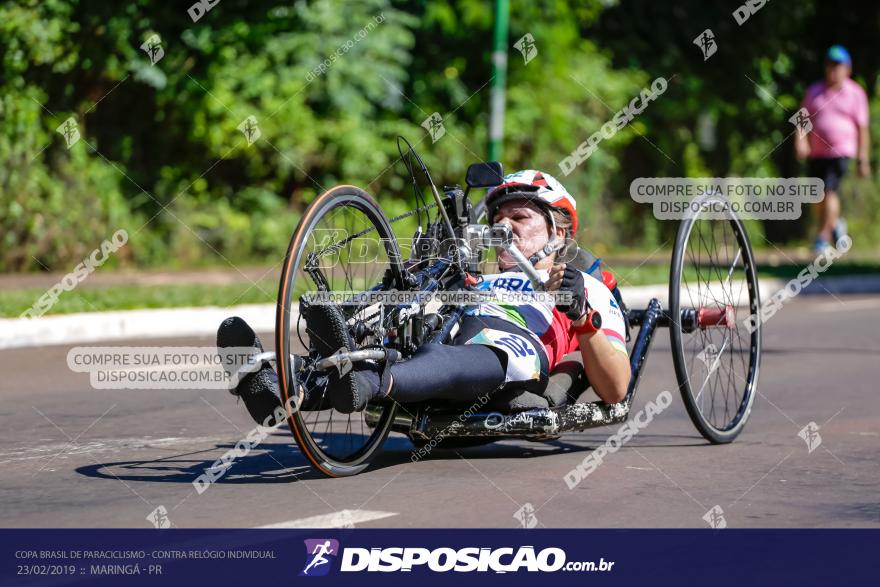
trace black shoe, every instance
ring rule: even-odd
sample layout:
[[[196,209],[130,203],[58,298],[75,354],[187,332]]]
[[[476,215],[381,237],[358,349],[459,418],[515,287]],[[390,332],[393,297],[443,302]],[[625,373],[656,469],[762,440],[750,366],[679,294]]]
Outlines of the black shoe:
[[[277,376],[270,364],[265,362],[257,372],[244,375],[231,393],[242,398],[249,413],[258,424],[266,426],[273,426],[277,423],[275,415],[285,413],[281,405]],[[222,322],[217,333],[217,342],[218,352],[228,374],[232,377],[242,362],[241,357],[235,357],[233,353],[224,351],[224,349],[235,347],[252,347],[255,355],[263,352],[263,347],[259,339],[247,323],[239,317],[230,317]]]
[[[350,363],[347,368],[340,368],[329,372],[327,376],[327,396],[334,409],[345,414],[363,410],[369,401],[378,395],[379,387],[379,377],[376,367],[369,364],[363,364],[353,368]],[[348,330],[345,320],[338,308],[332,305],[302,303],[299,308],[306,322],[306,329],[311,349],[324,359],[340,351],[349,351],[356,350],[356,346]]]
[[[379,396],[380,379],[377,367],[365,363],[343,375],[336,372],[331,372],[328,378],[328,385],[327,390],[334,409],[343,414],[347,414],[364,410],[369,401]]]
[[[309,340],[310,350],[314,351],[321,358],[329,357],[341,349],[354,351],[357,347],[349,332],[348,327],[342,314],[336,306],[325,304],[308,304],[303,301],[300,305],[300,311],[306,323],[306,332]]]

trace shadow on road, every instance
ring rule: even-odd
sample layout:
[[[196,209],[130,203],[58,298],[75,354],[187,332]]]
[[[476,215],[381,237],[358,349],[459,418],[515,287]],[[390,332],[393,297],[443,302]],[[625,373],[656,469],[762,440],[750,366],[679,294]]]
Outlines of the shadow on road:
[[[87,477],[128,482],[164,483],[192,483],[211,469],[222,455],[235,448],[235,443],[220,443],[211,448],[151,459],[108,462],[81,466],[75,469],[77,473]],[[245,456],[234,458],[228,466],[216,466],[214,483],[231,484],[289,483],[304,480],[319,480],[328,478],[314,470],[304,456],[285,433],[272,435],[281,442],[264,443]],[[454,459],[480,460],[495,459],[530,458],[590,451],[605,442],[609,435],[594,434],[567,434],[565,440],[560,439],[539,443],[516,440],[503,440],[479,446],[446,448],[436,447],[416,461],[440,461]],[[364,475],[389,467],[411,464],[416,450],[407,437],[393,433]],[[629,442],[637,448],[663,448],[679,446],[710,446],[701,439],[683,435],[651,435],[641,434]]]
[[[594,450],[615,432],[616,428],[609,428],[606,433],[578,433],[566,434],[560,439],[543,442],[533,442],[516,439],[504,439],[479,446],[446,448],[438,445],[419,461],[459,459],[463,458],[476,460],[489,459],[531,458]],[[623,448],[630,446],[637,448],[697,447],[712,446],[697,435],[661,435],[639,434],[631,439]],[[388,466],[402,460],[411,461],[414,450],[408,440],[401,438],[390,438],[383,453],[377,457],[377,465],[380,461],[389,460]],[[392,440],[400,440],[402,446],[398,447],[391,443]]]
[[[88,477],[133,482],[174,483],[192,483],[218,462],[221,456],[231,450],[235,453],[235,443],[218,443],[213,448],[145,460],[130,460],[100,463],[78,467],[75,472]],[[305,479],[319,479],[324,477],[313,470],[306,459],[286,434],[274,434],[272,438],[283,439],[287,442],[264,443],[244,456],[232,459],[229,466],[218,466],[215,470],[216,483],[233,484],[262,483],[287,483]]]

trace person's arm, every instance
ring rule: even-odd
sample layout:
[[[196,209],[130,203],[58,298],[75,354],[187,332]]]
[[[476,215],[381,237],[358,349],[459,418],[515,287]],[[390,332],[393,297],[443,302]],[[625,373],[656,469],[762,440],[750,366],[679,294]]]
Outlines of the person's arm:
[[[868,126],[859,126],[859,135],[858,158],[859,161],[858,172],[861,177],[867,177],[871,175],[870,164],[870,134]]]
[[[858,172],[861,177],[868,177],[870,174],[870,143],[869,120],[869,108],[867,94],[861,86],[857,86],[858,90],[858,98],[855,116],[855,120],[858,130]]]
[[[798,129],[795,133],[795,139],[794,143],[795,149],[795,155],[798,160],[803,160],[809,157],[810,153],[810,150],[808,138],[808,134],[802,132]]]
[[[607,403],[617,403],[623,400],[626,394],[631,375],[630,365],[627,355],[614,348],[604,333],[600,332],[580,334],[578,338],[581,354],[587,378],[596,394]],[[585,321],[585,317],[573,323],[574,326],[582,325]]]
[[[624,399],[631,376],[629,361],[624,347],[619,350],[609,341],[607,333],[599,331],[578,335],[579,346],[587,378],[596,394],[606,403],[618,403]],[[566,271],[566,264],[556,264],[550,271],[545,287],[548,291],[565,290],[572,292],[574,299],[571,306],[556,306],[572,320],[572,326],[582,326],[588,317],[584,311],[587,299],[587,294],[582,273],[572,269]],[[603,320],[612,318],[600,311]]]
[[[808,136],[808,133],[804,132],[799,128],[796,127],[795,132],[795,142],[794,140],[795,155],[798,160],[803,160],[809,157],[810,151]],[[809,106],[811,95],[811,89],[808,89],[801,103],[801,109],[806,109],[809,113]]]

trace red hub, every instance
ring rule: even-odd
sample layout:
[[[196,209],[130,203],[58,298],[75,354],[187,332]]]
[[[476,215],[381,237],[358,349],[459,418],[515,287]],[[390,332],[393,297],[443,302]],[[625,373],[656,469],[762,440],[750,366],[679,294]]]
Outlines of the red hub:
[[[697,322],[700,329],[705,329],[709,327],[725,327],[731,329],[735,328],[735,309],[731,304],[726,306],[713,308],[702,307],[698,310],[697,317]]]

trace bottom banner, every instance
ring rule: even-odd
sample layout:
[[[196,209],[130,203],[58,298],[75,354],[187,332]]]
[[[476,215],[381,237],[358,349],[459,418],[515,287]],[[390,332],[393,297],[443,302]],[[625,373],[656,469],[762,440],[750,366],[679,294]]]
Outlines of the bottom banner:
[[[76,584],[115,585],[254,584],[263,580],[275,584],[308,584],[313,578],[316,583],[396,585],[427,584],[474,584],[535,585],[536,579],[554,585],[585,584],[632,585],[642,581],[655,585],[782,585],[827,585],[863,581],[875,584],[880,568],[875,550],[880,538],[878,530],[570,530],[457,530],[449,529],[387,530],[353,529],[278,530],[20,530],[0,530],[0,585],[63,585]]]

